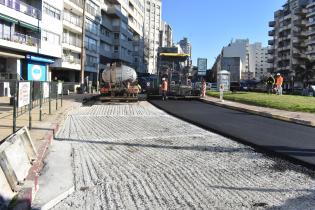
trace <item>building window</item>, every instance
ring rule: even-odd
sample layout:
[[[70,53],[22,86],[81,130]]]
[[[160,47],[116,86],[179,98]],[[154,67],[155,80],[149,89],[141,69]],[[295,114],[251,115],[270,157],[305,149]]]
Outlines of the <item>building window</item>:
[[[44,30],[42,30],[42,40],[49,43],[54,44],[55,44],[59,45],[60,43],[60,36],[57,34]]]
[[[43,6],[44,10],[45,13],[50,16],[55,18],[56,19],[60,20],[61,12],[61,11],[48,4],[45,2]]]
[[[86,29],[90,32],[97,35],[98,33],[98,25],[94,22],[89,19],[86,19],[86,23],[85,26],[86,24]]]
[[[114,33],[114,39],[119,39],[119,33]]]
[[[0,39],[7,39],[9,40],[11,36],[11,23],[4,21],[0,20]]]
[[[96,53],[97,51],[97,42],[96,40],[91,38],[87,36],[85,38],[85,44],[87,49]]]
[[[114,53],[118,53],[119,52],[119,48],[116,44],[114,47]]]
[[[87,55],[86,58],[86,64],[87,66],[96,67],[97,63],[98,63],[97,59],[98,58],[93,56]]]

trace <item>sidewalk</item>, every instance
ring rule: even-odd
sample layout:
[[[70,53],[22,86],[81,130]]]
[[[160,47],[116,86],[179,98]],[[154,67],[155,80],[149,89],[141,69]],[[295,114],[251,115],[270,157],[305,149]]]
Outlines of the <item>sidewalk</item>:
[[[43,165],[43,160],[47,154],[48,149],[52,141],[54,132],[56,132],[67,116],[68,112],[81,106],[84,99],[94,96],[86,94],[81,95],[73,94],[75,95],[64,96],[63,101],[63,105],[61,108],[61,101],[58,99],[58,110],[56,110],[56,100],[51,100],[51,115],[49,115],[49,102],[42,105],[42,121],[39,121],[39,107],[34,108],[32,111],[32,128],[30,131],[30,135],[33,141],[35,147],[38,153],[37,159],[30,170],[22,187],[21,191],[19,191],[17,200],[18,202],[17,209],[27,209],[32,201],[36,192],[38,191],[38,177]],[[12,127],[13,115],[12,106],[9,105],[9,98],[0,97],[0,141],[2,140],[12,133]],[[17,129],[29,125],[29,113],[28,111],[17,118]]]
[[[64,118],[66,113],[73,108],[80,105],[83,99],[90,95],[74,95],[64,96],[63,101],[63,105],[61,108],[61,101],[62,100],[58,99],[58,110],[56,110],[56,100],[51,100],[51,115],[49,115],[49,103],[48,101],[42,105],[42,121],[39,121],[39,106],[35,107],[32,111],[32,128],[30,131],[32,138],[37,139],[36,137],[44,134],[51,129],[52,124],[57,124],[61,122]],[[9,104],[9,98],[5,97],[0,97],[0,141],[2,140],[12,133],[13,123],[13,108]],[[16,123],[17,129],[18,129],[24,126],[28,127],[29,123],[29,113],[27,109],[25,113],[17,117]]]
[[[205,98],[201,98],[201,101],[219,106],[232,109],[250,113],[267,117],[284,121],[300,124],[315,127],[315,115],[311,113],[298,112],[294,112],[263,107],[254,106],[236,102],[224,100],[224,102],[221,102],[218,98],[207,96]]]

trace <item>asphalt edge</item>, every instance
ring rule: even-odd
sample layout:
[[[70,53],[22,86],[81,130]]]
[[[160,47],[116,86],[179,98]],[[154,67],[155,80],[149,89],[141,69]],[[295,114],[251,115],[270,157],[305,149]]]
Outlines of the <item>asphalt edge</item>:
[[[222,136],[228,138],[233,141],[252,147],[256,152],[264,154],[272,158],[276,157],[304,167],[311,170],[315,170],[315,165],[312,164],[307,162],[287,155],[279,153],[275,151],[262,146],[257,145],[247,141],[244,139],[238,138],[221,131],[215,129],[208,126],[206,126],[191,120],[165,110],[160,106],[151,102],[152,101],[148,100],[149,103],[155,107],[168,114],[179,119],[192,124],[199,127]]]
[[[258,111],[235,106],[217,102],[211,101],[201,98],[199,101],[213,105],[219,106],[220,107],[232,109],[238,111],[246,112],[248,113],[257,115],[269,118],[283,121],[293,123],[310,127],[315,127],[315,122],[305,120],[301,120],[280,115],[272,114],[262,111]]]

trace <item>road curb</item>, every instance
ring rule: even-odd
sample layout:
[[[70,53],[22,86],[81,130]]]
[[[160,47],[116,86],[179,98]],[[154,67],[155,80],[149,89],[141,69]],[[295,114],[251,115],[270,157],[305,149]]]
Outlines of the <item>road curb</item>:
[[[207,103],[213,105],[220,106],[220,107],[232,109],[238,111],[246,112],[252,114],[259,115],[265,117],[279,120],[293,123],[307,126],[311,127],[315,127],[315,122],[293,118],[288,117],[280,115],[272,114],[267,112],[248,109],[241,107],[237,107],[232,105],[211,101],[204,99],[198,99],[202,102]]]
[[[72,187],[60,194],[56,197],[39,208],[38,209],[44,210],[48,210],[55,206],[61,201],[68,197],[70,195],[75,191],[75,187],[73,185]]]
[[[17,202],[11,209],[18,210],[30,209],[31,207],[32,202],[39,188],[38,185],[38,181],[40,173],[44,165],[43,161],[47,154],[49,147],[50,146],[53,139],[54,133],[58,130],[59,126],[59,124],[53,124],[52,128],[52,131],[48,131],[48,132],[45,136],[45,141],[41,143],[41,144],[38,149],[38,154],[37,158],[35,162],[29,171],[28,175],[25,180],[25,184],[22,187],[16,198]]]

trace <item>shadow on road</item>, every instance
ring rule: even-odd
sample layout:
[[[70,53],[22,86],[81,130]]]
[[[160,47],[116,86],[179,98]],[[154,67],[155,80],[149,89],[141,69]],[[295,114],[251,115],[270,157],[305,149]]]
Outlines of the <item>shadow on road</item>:
[[[201,145],[191,146],[183,146],[169,145],[149,144],[128,143],[124,142],[118,142],[100,141],[90,140],[70,139],[60,138],[56,137],[55,140],[61,141],[65,141],[82,143],[101,144],[105,144],[113,146],[124,146],[133,147],[152,148],[163,149],[182,150],[195,151],[208,152],[229,153],[245,153],[250,151],[251,152],[252,150],[248,148],[229,148],[217,146],[205,146]]]

